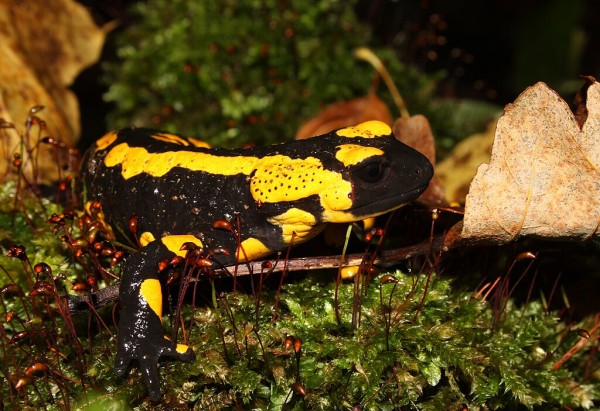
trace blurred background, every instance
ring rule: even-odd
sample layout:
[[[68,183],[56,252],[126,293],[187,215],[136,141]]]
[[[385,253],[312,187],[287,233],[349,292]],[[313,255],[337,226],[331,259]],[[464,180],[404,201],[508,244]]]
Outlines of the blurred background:
[[[410,108],[430,115],[436,132],[448,140],[441,145],[451,146],[453,141],[481,127],[487,116],[480,120],[475,113],[488,103],[500,107],[513,100],[526,87],[538,81],[545,81],[569,101],[581,84],[578,75],[600,75],[600,26],[595,22],[600,13],[600,3],[592,0],[575,0],[480,2],[463,0],[355,1],[342,2],[322,0],[306,5],[294,1],[223,2],[217,7],[189,4],[185,1],[81,1],[90,10],[97,24],[116,23],[115,29],[108,33],[101,61],[83,72],[73,86],[82,106],[82,146],[109,128],[136,121],[145,122],[153,118],[154,126],[166,128],[179,126],[178,131],[185,133],[199,127],[193,112],[197,107],[167,107],[173,100],[165,90],[150,98],[141,90],[140,81],[169,83],[164,72],[185,60],[188,71],[203,70],[219,71],[231,65],[230,55],[237,59],[254,44],[272,59],[280,58],[266,78],[294,76],[301,82],[324,73],[328,82],[338,81],[341,88],[351,83],[353,90],[313,91],[311,97],[291,95],[295,88],[290,88],[289,98],[304,97],[305,103],[289,103],[295,110],[260,120],[260,112],[268,112],[260,102],[235,118],[239,134],[231,133],[214,142],[240,141],[239,133],[255,134],[247,138],[259,142],[265,133],[259,127],[255,133],[243,123],[283,121],[290,127],[275,127],[274,133],[287,132],[287,139],[295,134],[291,131],[319,109],[313,106],[353,97],[368,93],[370,70],[364,63],[351,62],[351,48],[363,45],[373,48],[384,61]],[[481,105],[472,107],[471,114],[452,121],[452,125],[474,121],[474,126],[442,133],[450,114],[431,115],[435,108],[425,106],[441,98],[479,101]],[[251,89],[257,90],[264,79],[253,71],[268,70],[252,61],[253,69],[246,71],[247,76],[225,86],[241,89],[240,83],[252,84]],[[175,95],[203,93],[189,87],[202,84],[180,80],[166,85]],[[208,60],[197,49],[209,45],[226,50],[225,57]],[[303,52],[297,50],[310,42],[319,43],[317,50],[306,51],[303,63],[296,60]],[[173,111],[181,110],[193,126],[188,131]],[[277,48],[291,45],[296,51],[294,57],[284,56]],[[264,19],[266,36],[261,35],[251,23]],[[366,79],[357,85],[353,74],[357,65]],[[161,26],[170,38],[162,38],[162,48],[157,44]],[[217,88],[196,99],[215,100],[206,94],[223,93]],[[298,118],[298,105],[313,105],[307,110]],[[232,77],[242,74],[234,66],[230,71]],[[264,51],[265,38],[270,39],[270,50]],[[281,67],[287,64],[292,74],[282,72]],[[144,62],[142,66],[133,66],[127,61]],[[225,121],[220,127],[231,128],[232,122]],[[181,75],[187,68],[181,66],[177,73]],[[181,26],[184,19],[190,19],[190,24]],[[129,91],[121,84],[126,82],[131,85]],[[253,103],[240,99],[240,105]],[[163,102],[152,100],[160,95]],[[385,98],[384,87],[378,86]]]

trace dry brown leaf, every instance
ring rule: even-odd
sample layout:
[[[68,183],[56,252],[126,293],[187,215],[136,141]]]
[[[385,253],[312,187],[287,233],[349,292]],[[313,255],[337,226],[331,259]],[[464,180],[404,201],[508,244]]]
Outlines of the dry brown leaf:
[[[402,117],[396,120],[393,127],[393,132],[396,138],[406,144],[419,151],[426,156],[433,165],[435,170],[436,163],[435,154],[435,141],[430,124],[427,118],[421,115],[415,115],[407,118]],[[419,197],[419,201],[427,203],[433,206],[439,205],[445,203],[444,190],[435,173],[426,191]]]
[[[0,99],[3,103],[3,109],[0,114],[6,121],[10,119],[19,128],[24,127],[31,106],[44,105],[43,117],[47,119],[49,127],[48,133],[73,146],[80,132],[78,101],[68,87],[79,73],[98,59],[108,28],[102,29],[97,27],[85,7],[73,0],[58,0],[47,2],[0,0],[0,53],[2,60],[0,67]],[[9,133],[10,140],[3,142],[1,158],[11,158],[11,151],[21,143]],[[57,165],[50,164],[39,171],[48,179],[53,177],[48,174],[53,173]],[[7,161],[2,161],[0,167],[3,176],[6,171]],[[30,140],[29,145],[33,146],[35,142]],[[23,164],[28,164],[25,158]]]
[[[373,93],[365,97],[332,104],[328,106],[316,117],[308,121],[301,126],[296,135],[295,139],[303,139],[327,133],[332,130],[354,125],[371,120],[378,120],[390,125],[392,124],[392,118],[389,110],[386,104]]]
[[[466,201],[464,224],[462,235],[463,240],[505,243],[521,235],[559,239],[587,239],[597,234],[600,221],[600,84],[595,82],[587,88],[587,117],[581,129],[569,107],[558,94],[543,83],[539,83],[525,90],[517,99],[514,104],[508,105],[498,123],[490,164],[481,164],[472,183]]]

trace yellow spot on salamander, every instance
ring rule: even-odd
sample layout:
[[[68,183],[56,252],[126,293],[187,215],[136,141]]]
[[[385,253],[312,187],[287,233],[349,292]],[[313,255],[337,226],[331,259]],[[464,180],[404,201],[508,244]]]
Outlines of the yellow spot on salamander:
[[[176,346],[176,350],[178,353],[182,353],[182,354],[187,352],[189,348],[189,346],[184,344],[177,344]]]
[[[112,132],[107,133],[96,142],[96,150],[102,150],[106,148],[112,144],[117,138],[117,133],[114,131],[110,131]]]
[[[259,159],[255,157],[236,156],[226,157],[201,152],[183,151],[170,151],[158,153],[150,153],[143,147],[131,147],[126,143],[121,143],[109,151],[104,160],[106,167],[122,166],[121,176],[127,179],[143,173],[147,173],[154,177],[159,177],[163,176],[175,167],[181,167],[191,171],[202,171],[213,174],[222,175],[250,174]]]
[[[274,250],[269,249],[266,245],[259,240],[255,238],[249,238],[244,240],[238,248],[238,261],[242,262],[247,261],[255,260],[263,257],[272,253]]]
[[[342,267],[340,271],[340,275],[343,280],[348,280],[353,278],[358,274],[360,267],[360,266],[355,265],[353,266],[348,266]]]
[[[326,215],[329,216],[333,216],[333,213],[342,212],[351,208],[352,206],[352,187],[351,183],[340,178],[340,181],[330,186],[325,190],[320,193],[320,202],[323,209],[322,215],[325,222],[351,222],[356,221],[356,218],[339,220],[338,218],[334,218],[333,220],[327,219]]]
[[[185,243],[190,242],[195,244],[200,247],[202,247],[202,242],[196,237],[192,235],[170,235],[161,238],[161,242],[172,252],[181,257],[185,257],[187,250],[181,250],[181,246]]]
[[[376,220],[375,217],[372,217],[362,220],[363,226],[363,230],[367,231],[374,227],[375,225]]]
[[[155,241],[155,239],[154,235],[150,232],[143,232],[140,236],[139,242],[142,247],[145,246],[153,241]]]
[[[183,138],[179,136],[171,134],[165,133],[158,133],[150,135],[150,137],[157,140],[180,145],[185,146],[189,146],[190,142]]]
[[[162,294],[161,287],[160,283],[158,279],[146,279],[141,283],[140,288],[140,297],[143,298],[153,312],[160,318],[162,318],[162,303],[163,299]]]
[[[336,132],[337,135],[343,137],[354,137],[373,138],[390,135],[392,131],[390,127],[387,124],[380,121],[372,120],[353,126],[341,129]]]
[[[337,147],[336,158],[346,166],[351,166],[357,164],[366,159],[375,156],[385,155],[381,149],[373,147],[363,146],[352,144],[345,144]]]
[[[294,241],[303,242],[313,237],[321,231],[326,226],[322,224],[317,225],[316,218],[309,212],[296,208],[292,208],[283,213],[268,219],[269,222],[282,228],[282,235],[284,243],[290,244],[294,235]]]

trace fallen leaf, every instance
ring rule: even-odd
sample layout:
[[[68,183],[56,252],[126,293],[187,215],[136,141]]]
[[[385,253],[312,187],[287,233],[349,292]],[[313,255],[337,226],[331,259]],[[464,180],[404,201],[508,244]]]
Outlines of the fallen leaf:
[[[462,240],[501,243],[509,242],[519,236],[530,236],[557,239],[573,239],[584,240],[598,234],[600,219],[600,84],[595,82],[587,87],[586,109],[587,115],[581,128],[567,103],[544,83],[539,83],[525,90],[514,103],[507,106],[503,115],[498,122],[490,163],[481,165],[471,185],[466,201]]]
[[[408,145],[417,150],[427,157],[434,167],[436,166],[435,145],[435,141],[429,121],[425,116],[419,115],[415,115],[407,118],[403,117],[397,119],[393,127],[393,133],[398,140]],[[426,203],[434,207],[445,203],[444,189],[440,183],[435,173],[426,191],[419,197],[418,201]]]
[[[316,117],[308,121],[301,126],[296,135],[295,139],[303,139],[327,133],[332,130],[354,125],[371,120],[378,120],[390,125],[392,124],[392,118],[389,110],[386,104],[374,93],[370,93],[368,96],[347,101],[340,102],[329,105]]]
[[[489,161],[496,127],[496,119],[488,127],[484,132],[471,135],[463,140],[454,147],[448,156],[438,163],[435,170],[436,174],[445,190],[445,197],[448,202],[456,202],[464,204],[471,183],[477,171],[478,166]]]
[[[3,103],[0,114],[6,122],[10,118],[19,130],[24,126],[31,107],[38,105],[45,106],[43,117],[48,120],[48,133],[69,145],[74,145],[80,132],[78,100],[68,87],[82,70],[98,60],[108,27],[102,28],[97,27],[88,11],[80,4],[72,0],[57,0],[50,2],[18,2],[10,0],[0,0],[0,53],[2,60],[0,67],[0,99]],[[20,144],[19,137],[9,133],[10,140],[3,142],[1,156],[6,159],[12,157],[12,153]],[[46,164],[42,161],[39,172],[49,180],[56,174],[56,164]],[[8,161],[2,161],[0,167],[0,173],[5,174]],[[44,153],[38,153],[40,158],[53,160]],[[37,143],[37,139],[25,143],[32,147]],[[25,157],[22,164],[29,164]]]

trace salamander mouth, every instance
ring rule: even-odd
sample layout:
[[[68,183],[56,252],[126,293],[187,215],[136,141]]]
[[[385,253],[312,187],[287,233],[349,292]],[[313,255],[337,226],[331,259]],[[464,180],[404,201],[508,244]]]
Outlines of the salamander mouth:
[[[348,210],[350,212],[357,217],[367,218],[377,216],[394,210],[414,200],[427,189],[429,182],[419,187],[391,197],[381,198]],[[373,211],[377,209],[377,213]]]

